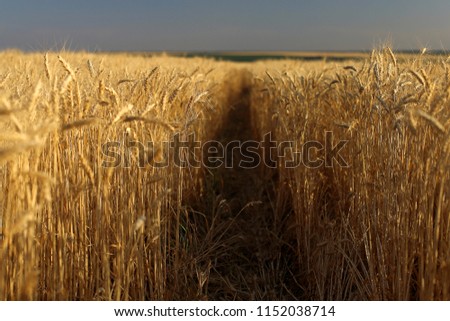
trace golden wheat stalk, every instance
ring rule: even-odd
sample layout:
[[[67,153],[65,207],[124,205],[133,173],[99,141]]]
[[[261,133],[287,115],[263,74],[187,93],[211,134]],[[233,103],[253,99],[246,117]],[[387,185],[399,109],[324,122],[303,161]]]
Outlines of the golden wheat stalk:
[[[426,82],[425,81],[422,77],[421,75],[420,75],[415,71],[411,69],[409,70],[410,74],[414,76],[414,78],[416,78],[422,86],[426,86]]]
[[[73,79],[76,79],[74,70],[72,68],[68,62],[64,60],[61,56],[58,55],[58,59],[62,65],[63,67],[69,74]]]
[[[127,116],[122,120],[124,123],[137,121],[142,122],[160,125],[161,126],[173,132],[176,131],[176,128],[172,125],[168,123],[158,119],[142,117],[143,116]]]
[[[390,47],[389,46],[386,48],[386,52],[387,51],[389,56],[391,59],[391,60],[395,67],[397,67],[397,61],[395,56]]]
[[[89,117],[91,118],[87,118],[78,120],[65,124],[62,125],[61,128],[62,131],[67,131],[72,129],[79,128],[92,125],[98,123],[99,121],[99,119],[95,117]]]
[[[89,164],[89,163],[86,158],[82,155],[80,155],[81,163],[82,167],[87,174],[89,178],[90,183],[94,186],[95,186],[95,179],[94,172]]]
[[[433,116],[420,109],[416,109],[415,113],[429,122],[436,128],[443,133],[446,133],[446,129],[445,128],[440,121],[439,121]]]
[[[133,110],[134,106],[132,104],[128,104],[128,105],[124,107],[118,112],[116,116],[113,120],[111,124],[112,125],[120,121],[121,119],[124,115],[132,110]]]
[[[95,78],[97,74],[93,65],[92,61],[89,59],[88,58],[87,63],[88,69],[90,74],[92,78]]]
[[[121,100],[119,95],[118,94],[113,88],[109,87],[105,87],[105,91],[107,92],[114,98],[114,102],[117,106],[121,104]]]
[[[73,78],[71,74],[70,74],[66,76],[66,77],[61,85],[59,93],[62,95],[68,90],[70,84],[73,80]]]
[[[48,53],[45,53],[44,58],[44,64],[45,74],[48,80],[50,80],[51,77],[49,64]]]

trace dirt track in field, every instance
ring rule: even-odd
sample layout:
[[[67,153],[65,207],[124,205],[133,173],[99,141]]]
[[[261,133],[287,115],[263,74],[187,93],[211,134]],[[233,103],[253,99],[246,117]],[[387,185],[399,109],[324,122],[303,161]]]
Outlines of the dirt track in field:
[[[275,191],[277,183],[277,170],[263,167],[261,149],[250,149],[259,155],[261,162],[248,162],[250,158],[249,149],[236,149],[226,148],[226,165],[207,172],[213,182],[212,186],[216,205],[213,215],[218,226],[222,226],[220,237],[225,248],[211,253],[211,265],[207,299],[222,300],[277,300],[296,299],[299,288],[291,278],[289,271],[295,265],[287,247],[280,238],[285,228],[275,212]],[[230,146],[249,141],[260,142],[261,138],[253,127],[251,99],[252,91],[252,75],[243,69],[230,75],[231,82],[228,86],[228,113],[222,125],[215,134],[215,140],[221,142],[223,146]]]

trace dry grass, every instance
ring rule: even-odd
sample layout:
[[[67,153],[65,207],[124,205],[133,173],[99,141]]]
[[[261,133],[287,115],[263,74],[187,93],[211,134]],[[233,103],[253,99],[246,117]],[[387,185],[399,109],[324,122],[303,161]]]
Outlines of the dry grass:
[[[12,51],[0,53],[0,250],[0,300],[78,300],[285,299],[346,300],[357,299],[410,300],[450,300],[449,193],[449,165],[450,82],[448,62],[422,55],[399,59],[388,49],[375,52],[366,61],[341,63],[278,61],[240,65],[200,59],[71,53],[25,54]],[[176,132],[186,139],[193,132],[199,141],[245,139],[259,140],[269,131],[277,141],[293,141],[299,144],[312,140],[325,142],[326,132],[332,132],[335,144],[340,140],[349,140],[341,154],[350,166],[278,168],[259,167],[249,172],[238,169],[179,168],[171,162],[165,169],[138,163],[138,153],[132,153],[128,167],[103,168],[102,143],[115,140],[128,147],[136,140],[156,143],[145,150],[148,160],[158,161],[171,156],[159,143],[170,139]]]

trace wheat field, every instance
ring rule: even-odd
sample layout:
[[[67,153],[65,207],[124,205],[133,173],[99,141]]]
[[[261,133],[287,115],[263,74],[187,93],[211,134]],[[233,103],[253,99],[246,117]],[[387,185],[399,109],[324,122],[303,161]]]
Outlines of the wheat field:
[[[44,53],[0,52],[0,300],[450,300],[450,192],[449,188],[450,64],[445,58],[425,54],[397,56],[388,48],[374,51],[368,58],[338,62],[287,60],[235,63],[199,58],[58,52]],[[235,162],[230,166],[209,166],[205,159],[200,166],[178,166],[166,143],[177,137],[189,142],[185,156],[202,160],[203,155],[190,137],[199,142],[215,141],[223,145],[246,141],[261,142],[268,135],[277,142],[290,142],[303,146],[315,141],[316,146],[340,145],[339,154],[310,154],[320,166],[286,166],[279,156],[271,167],[267,148],[253,147],[253,155],[264,161],[244,169]],[[109,142],[131,151],[118,166],[105,166],[105,144]],[[296,160],[293,148],[286,148],[282,157]],[[132,142],[153,142],[137,150]],[[154,165],[166,161],[166,167]]]

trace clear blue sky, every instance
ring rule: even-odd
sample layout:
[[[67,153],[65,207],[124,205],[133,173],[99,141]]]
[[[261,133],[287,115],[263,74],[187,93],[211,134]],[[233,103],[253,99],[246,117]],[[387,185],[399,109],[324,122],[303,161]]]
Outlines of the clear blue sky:
[[[19,48],[25,50],[39,50],[58,49],[64,45],[67,49],[106,50],[186,51],[191,50],[367,50],[390,39],[396,49],[415,49],[425,47],[433,49],[450,49],[450,0],[310,0],[208,0],[146,0],[0,0],[0,48]]]

